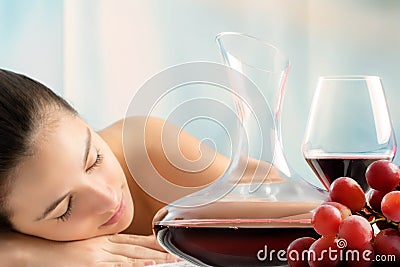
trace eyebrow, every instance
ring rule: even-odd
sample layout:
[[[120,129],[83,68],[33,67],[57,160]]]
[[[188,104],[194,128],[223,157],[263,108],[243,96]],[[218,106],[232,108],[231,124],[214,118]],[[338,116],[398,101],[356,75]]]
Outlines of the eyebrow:
[[[92,138],[90,129],[87,126],[87,134],[85,146],[85,149],[83,161],[83,167],[85,168],[87,162],[90,149],[91,143],[91,138]]]
[[[68,193],[67,193],[55,201],[48,207],[46,209],[36,220],[37,221],[41,220],[47,217],[49,213],[51,213],[65,198],[70,194]]]
[[[69,192],[68,192],[56,200],[50,205],[45,209],[45,211],[35,220],[37,221],[41,220],[45,218],[69,195]],[[89,153],[90,149],[91,141],[91,133],[89,128],[87,126],[87,134],[85,143],[85,147],[83,160],[83,164],[84,168],[85,168]]]

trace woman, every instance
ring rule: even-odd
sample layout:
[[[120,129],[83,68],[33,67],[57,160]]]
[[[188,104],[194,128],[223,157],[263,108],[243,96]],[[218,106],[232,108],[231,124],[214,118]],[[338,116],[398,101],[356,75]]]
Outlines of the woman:
[[[210,183],[221,175],[230,161],[218,154],[208,167],[197,172],[189,172],[176,167],[164,154],[161,139],[161,131],[176,131],[175,127],[159,119],[137,117],[129,118],[130,125],[139,130],[131,134],[130,143],[122,149],[122,134],[123,122],[120,121],[97,133],[92,130],[69,104],[43,85],[25,76],[4,70],[0,70],[0,223],[1,229],[0,256],[3,266],[112,266],[126,266],[140,266],[177,260],[162,249],[151,235],[151,223],[154,215],[164,204],[144,192],[131,176],[124,158],[124,153],[131,153],[139,163],[143,160],[150,160],[156,170],[166,179],[175,184],[197,187]],[[200,142],[188,134],[183,132],[179,134],[179,150],[172,153],[180,153],[190,161],[201,157]],[[249,164],[246,170],[249,178],[257,164]],[[145,145],[145,152],[137,147]]]

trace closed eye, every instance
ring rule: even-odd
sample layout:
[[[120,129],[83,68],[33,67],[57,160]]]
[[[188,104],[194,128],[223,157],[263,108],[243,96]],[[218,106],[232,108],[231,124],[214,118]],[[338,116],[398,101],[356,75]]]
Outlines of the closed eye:
[[[69,199],[67,208],[65,212],[60,216],[59,216],[56,218],[57,220],[65,222],[67,219],[68,221],[68,219],[71,214],[72,205],[72,201],[73,199],[71,195],[69,198]]]
[[[91,172],[102,163],[103,159],[103,155],[101,154],[99,150],[97,150],[97,152],[96,159],[92,165],[87,168],[86,172],[89,173]]]

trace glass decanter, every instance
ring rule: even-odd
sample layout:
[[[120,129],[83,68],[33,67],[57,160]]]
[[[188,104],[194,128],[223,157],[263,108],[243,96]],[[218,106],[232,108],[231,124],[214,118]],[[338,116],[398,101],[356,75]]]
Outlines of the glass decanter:
[[[297,175],[286,162],[282,147],[280,129],[280,113],[289,66],[288,60],[277,48],[250,36],[238,33],[221,33],[216,37],[226,65],[207,62],[195,62],[179,65],[165,70],[146,82],[143,88],[137,93],[128,110],[128,116],[143,114],[162,117],[176,126],[176,134],[167,134],[162,138],[165,144],[166,157],[172,159],[168,154],[171,146],[178,145],[179,133],[184,129],[203,141],[202,155],[210,165],[220,155],[229,162],[223,174],[213,183],[198,188],[176,187],[160,178],[157,182],[138,182],[144,191],[161,201],[171,203],[158,211],[153,220],[153,229],[159,243],[172,254],[200,266],[275,266],[286,265],[285,252],[287,247],[294,239],[305,236],[317,237],[311,225],[311,211],[327,197],[326,192],[315,187]],[[142,163],[138,166],[129,166],[130,158],[126,155],[128,165],[135,178],[140,176],[135,170],[148,168]],[[200,160],[193,160],[186,163],[197,166],[187,172],[209,166]],[[126,133],[133,131],[128,122],[124,127]],[[175,167],[182,167],[183,158],[175,162]],[[129,142],[129,134],[124,136],[124,145]],[[147,177],[160,175],[155,170],[153,174],[146,173]],[[206,122],[189,127],[204,118]],[[227,138],[221,140],[220,135],[226,134]],[[175,197],[166,197],[168,191]]]

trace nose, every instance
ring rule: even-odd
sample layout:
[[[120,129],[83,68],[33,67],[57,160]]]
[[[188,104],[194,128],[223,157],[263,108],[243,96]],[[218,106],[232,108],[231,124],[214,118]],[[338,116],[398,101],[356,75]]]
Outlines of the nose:
[[[108,184],[100,183],[92,181],[93,184],[89,185],[89,189],[91,197],[91,201],[93,204],[93,211],[97,214],[102,214],[116,209],[121,201],[120,197],[120,192]]]

